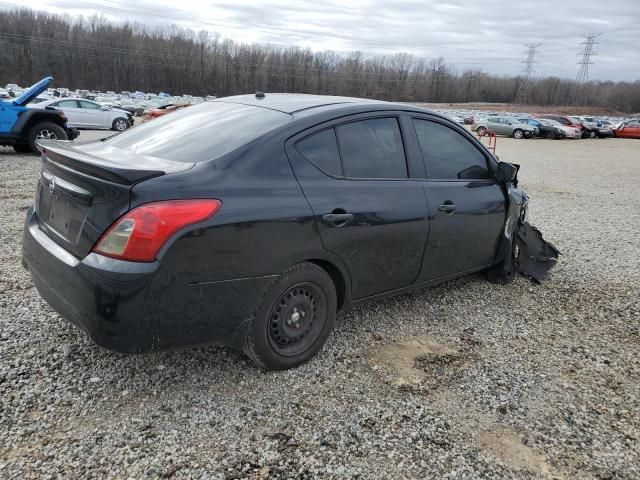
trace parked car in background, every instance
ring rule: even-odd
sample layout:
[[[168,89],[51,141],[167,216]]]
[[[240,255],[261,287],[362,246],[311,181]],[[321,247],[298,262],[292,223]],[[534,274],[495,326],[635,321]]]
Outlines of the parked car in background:
[[[18,96],[0,100],[0,146],[12,146],[17,153],[38,153],[38,142],[43,139],[66,140],[73,140],[80,134],[76,129],[70,128],[67,122],[67,118],[63,112],[43,108],[40,104],[33,107],[28,106],[31,101],[46,90],[53,80],[53,77],[47,77],[25,90]]]
[[[543,123],[546,121],[542,119],[522,118],[518,119],[521,123],[525,123],[537,129],[537,136],[542,137],[548,139],[562,139],[566,138],[566,134],[562,128],[558,126],[551,124]]]
[[[535,127],[521,122],[517,119],[504,116],[491,116],[480,120],[476,123],[472,125],[471,130],[476,132],[479,134],[489,129],[500,135],[507,135],[517,139],[528,138],[537,135],[537,131]]]
[[[631,138],[640,139],[640,119],[636,120],[631,120],[624,123],[618,127],[616,127],[613,131],[615,137],[624,138]]]
[[[569,118],[573,121],[578,124],[582,127],[583,138],[605,138],[612,137],[613,133],[611,129],[605,126],[599,126],[594,122],[584,117],[578,116],[570,116]]]
[[[546,125],[554,126],[554,127],[558,128],[564,132],[565,138],[572,139],[578,139],[582,138],[582,131],[579,127],[571,126],[567,126],[555,120],[543,118],[538,118],[537,120]]]
[[[117,108],[127,111],[135,116],[139,116],[143,115],[145,108],[142,104],[129,99],[122,99],[120,104]]]
[[[156,108],[145,110],[143,114],[142,121],[145,122],[162,116],[190,106],[190,104],[182,104],[178,105],[174,104],[166,104],[168,105],[163,105]]]
[[[268,94],[260,98],[247,95],[206,102],[101,141],[80,145],[46,143],[34,208],[28,210],[23,239],[23,260],[40,295],[65,318],[85,330],[100,345],[121,352],[144,352],[207,343],[236,345],[258,364],[271,369],[291,368],[309,360],[318,352],[330,334],[337,310],[387,295],[434,284],[491,267],[512,254],[496,247],[513,223],[526,216],[526,194],[517,187],[517,166],[498,162],[474,136],[445,116],[407,105],[348,98],[307,95]],[[512,197],[525,199],[522,204],[509,201]]]
[[[107,107],[93,101],[81,98],[57,98],[41,102],[36,105],[40,108],[50,108],[63,111],[68,120],[68,125],[75,128],[92,129],[111,129],[117,131],[123,131],[132,126],[133,122],[132,114],[126,111]]]
[[[569,127],[580,132],[580,138],[586,138],[591,135],[591,131],[586,129],[579,123],[566,116],[550,114],[544,114],[537,117],[546,119],[553,120],[567,127]],[[568,136],[568,138],[575,138],[572,136]]]

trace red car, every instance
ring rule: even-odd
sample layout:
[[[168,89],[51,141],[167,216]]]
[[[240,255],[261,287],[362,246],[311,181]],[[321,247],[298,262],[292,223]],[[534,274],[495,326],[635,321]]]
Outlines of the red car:
[[[142,121],[145,122],[164,115],[178,110],[187,107],[191,104],[179,104],[181,105],[173,104],[169,104],[157,108],[146,110],[143,113]]]
[[[628,121],[623,124],[617,128],[613,131],[615,137],[624,138],[633,138],[640,139],[640,119]]]

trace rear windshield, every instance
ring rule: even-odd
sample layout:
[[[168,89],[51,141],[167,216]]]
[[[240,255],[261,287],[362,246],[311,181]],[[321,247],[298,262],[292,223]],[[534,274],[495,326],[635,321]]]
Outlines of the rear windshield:
[[[220,102],[206,102],[198,105],[181,109],[145,123],[105,141],[109,145],[141,154],[180,162],[195,163],[210,160],[221,156],[275,129],[291,120],[291,116],[284,113],[259,107]]]

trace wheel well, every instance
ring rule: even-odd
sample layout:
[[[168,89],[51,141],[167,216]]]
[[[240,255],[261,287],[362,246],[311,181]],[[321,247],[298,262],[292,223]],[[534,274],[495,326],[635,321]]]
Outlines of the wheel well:
[[[35,112],[34,114],[30,115],[24,125],[23,130],[25,134],[35,125],[42,122],[50,122],[64,128],[64,123],[61,118],[58,114],[50,114],[42,112]]]
[[[346,296],[346,281],[341,271],[334,265],[326,260],[313,259],[312,259],[306,261],[317,265],[321,268],[326,271],[333,281],[336,290],[337,300],[337,308],[340,309],[344,304]]]

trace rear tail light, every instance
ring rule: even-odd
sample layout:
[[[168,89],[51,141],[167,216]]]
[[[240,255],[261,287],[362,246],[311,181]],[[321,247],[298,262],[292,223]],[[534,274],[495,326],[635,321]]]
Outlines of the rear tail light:
[[[210,218],[217,213],[221,206],[220,200],[214,199],[195,199],[191,200],[174,200],[149,203],[135,208],[124,215],[109,228],[95,245],[93,251],[102,255],[122,260],[144,262],[150,262],[154,261],[159,251],[169,238],[185,227],[199,223]]]

